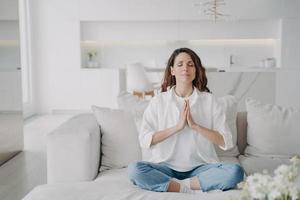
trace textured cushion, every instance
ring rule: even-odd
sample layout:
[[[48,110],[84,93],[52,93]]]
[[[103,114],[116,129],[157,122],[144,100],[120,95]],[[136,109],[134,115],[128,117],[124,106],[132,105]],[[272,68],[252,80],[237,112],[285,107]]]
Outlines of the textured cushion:
[[[102,135],[101,142],[101,146],[102,154],[100,171],[111,168],[120,168],[125,167],[131,162],[141,159],[141,151],[139,146],[138,135],[137,129],[131,113],[121,110],[117,110],[106,108],[101,108],[96,106],[92,106],[92,110],[100,126],[100,130]]]
[[[300,109],[286,108],[275,105],[265,104],[253,99],[246,99],[247,115],[248,126],[247,135],[247,139],[248,145],[245,151],[247,154],[259,156],[289,157],[296,155],[300,155],[299,141],[300,141]]]
[[[240,164],[240,163],[237,157],[224,156],[220,156],[219,158],[220,162],[227,163]]]
[[[123,92],[119,94],[118,99],[118,105],[119,109],[121,109],[127,111],[131,113],[135,121],[136,125],[138,131],[140,131],[141,126],[144,112],[148,105],[150,101],[150,100],[141,99],[135,96],[130,93],[126,92]],[[144,160],[149,160],[147,159],[151,156],[151,152],[149,149],[141,148],[143,161]]]
[[[237,116],[237,102],[235,97],[233,96],[226,96],[219,98],[218,101],[222,106],[226,115],[226,119],[227,119],[226,123],[227,123],[230,129],[232,134],[232,138],[234,146],[233,148],[226,151],[225,151],[221,149],[216,145],[215,146],[216,151],[219,157],[220,156],[237,156],[239,155],[239,151],[237,145],[237,128],[236,124]]]
[[[137,127],[140,127],[143,116],[143,114],[149,103],[149,100],[143,99],[138,98],[138,97],[131,94],[132,93],[124,92],[123,92],[118,95],[118,105],[119,109],[124,110],[130,112],[133,116],[136,123]]]

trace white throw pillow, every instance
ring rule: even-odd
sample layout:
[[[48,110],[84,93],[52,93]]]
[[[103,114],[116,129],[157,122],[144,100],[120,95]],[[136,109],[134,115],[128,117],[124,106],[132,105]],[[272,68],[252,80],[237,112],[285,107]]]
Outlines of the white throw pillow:
[[[123,92],[118,95],[118,105],[119,109],[124,110],[131,113],[134,119],[138,132],[140,131],[143,117],[144,112],[148,105],[150,101],[150,100],[141,99],[137,97],[130,93],[126,92]],[[140,147],[142,152],[142,156],[143,160],[149,160],[151,155],[151,151],[148,149],[147,149]]]
[[[119,109],[124,110],[130,112],[134,116],[135,120],[137,120],[142,119],[143,115],[143,114],[149,103],[149,100],[143,99],[141,99],[136,96],[133,95],[133,94],[123,91],[125,92],[121,92],[118,96],[118,105]]]
[[[235,97],[230,95],[226,96],[218,98],[218,103],[220,103],[223,108],[226,115],[226,122],[231,130],[233,143],[234,147],[226,151],[222,150],[218,145],[215,145],[216,152],[218,155],[219,156],[228,156],[230,157],[239,155],[239,151],[237,145],[237,127],[236,123],[237,117],[237,101]]]
[[[300,142],[300,109],[286,108],[276,105],[264,104],[256,100],[252,99],[246,99],[247,117],[248,126],[247,131],[247,141],[248,145],[245,151],[248,154],[258,156],[286,157],[290,157],[294,155],[300,155],[300,150],[299,146]]]
[[[102,169],[119,168],[126,167],[130,163],[137,160],[141,160],[141,150],[139,146],[138,136],[138,132],[134,121],[131,113],[122,110],[106,108],[96,107],[98,106],[92,106],[92,110],[100,126],[101,136],[102,134],[101,143],[101,150],[102,154],[100,171],[104,170]]]

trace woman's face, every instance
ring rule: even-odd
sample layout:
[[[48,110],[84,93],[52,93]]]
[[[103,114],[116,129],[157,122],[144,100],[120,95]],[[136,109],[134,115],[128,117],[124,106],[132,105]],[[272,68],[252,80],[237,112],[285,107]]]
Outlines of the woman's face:
[[[186,53],[183,52],[183,53],[178,54],[174,61],[174,66],[171,67],[171,74],[175,76],[176,80],[176,83],[180,82],[183,83],[192,83],[192,82],[195,78],[195,74],[196,70],[195,65],[190,55]]]

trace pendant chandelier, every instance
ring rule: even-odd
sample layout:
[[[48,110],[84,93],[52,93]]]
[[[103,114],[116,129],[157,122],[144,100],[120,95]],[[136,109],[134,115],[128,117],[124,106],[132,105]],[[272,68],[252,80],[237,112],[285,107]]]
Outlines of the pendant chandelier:
[[[229,15],[222,12],[221,8],[226,5],[226,4],[225,0],[199,0],[195,5],[200,8],[199,9],[200,14],[202,14],[206,16],[210,19],[214,20],[215,23],[219,20],[225,19],[229,17]]]

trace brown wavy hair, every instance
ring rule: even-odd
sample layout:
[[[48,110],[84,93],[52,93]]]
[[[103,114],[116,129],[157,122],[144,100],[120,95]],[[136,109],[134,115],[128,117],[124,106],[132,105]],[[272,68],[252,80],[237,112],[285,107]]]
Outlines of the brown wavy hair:
[[[192,83],[199,91],[203,92],[203,91],[207,92],[211,92],[207,86],[207,79],[205,69],[202,65],[200,58],[194,51],[188,48],[181,48],[174,50],[168,61],[166,69],[165,69],[163,82],[161,86],[161,92],[163,92],[167,91],[168,87],[172,87],[172,86],[176,85],[176,81],[175,76],[172,76],[171,71],[171,67],[175,66],[174,65],[175,58],[181,53],[187,53],[191,58],[195,66],[196,70],[195,74],[195,78]]]

